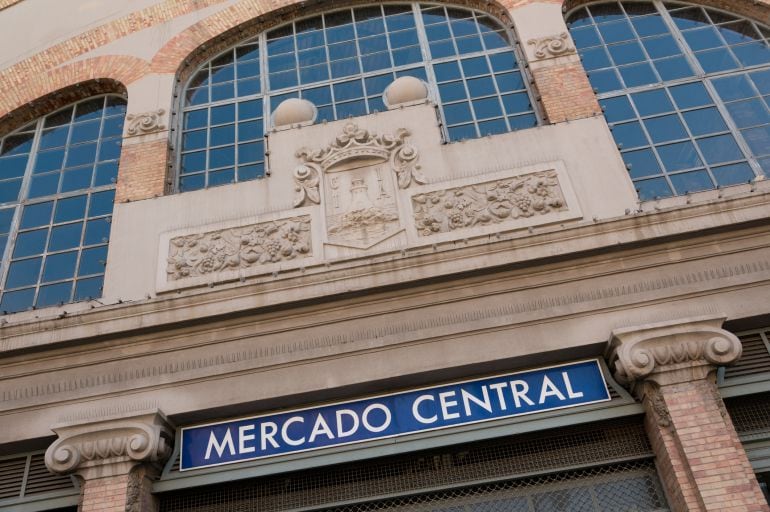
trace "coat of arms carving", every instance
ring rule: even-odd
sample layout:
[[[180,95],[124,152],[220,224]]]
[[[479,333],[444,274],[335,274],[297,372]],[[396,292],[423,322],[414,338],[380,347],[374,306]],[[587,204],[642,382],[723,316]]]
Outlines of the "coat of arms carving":
[[[326,219],[326,237],[328,243],[361,249],[367,249],[401,231],[402,227],[397,190],[408,188],[412,182],[424,185],[425,179],[420,170],[418,150],[409,141],[410,131],[401,128],[394,134],[378,135],[349,122],[331,145],[317,150],[302,148],[295,155],[303,162],[294,170],[295,192],[295,207],[321,203]]]

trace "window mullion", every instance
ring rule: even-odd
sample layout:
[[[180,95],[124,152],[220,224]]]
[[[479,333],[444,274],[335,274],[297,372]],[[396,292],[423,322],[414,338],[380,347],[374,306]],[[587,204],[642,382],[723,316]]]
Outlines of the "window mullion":
[[[675,40],[682,51],[685,58],[688,62],[695,73],[695,77],[701,78],[705,77],[705,73],[694,53],[687,43],[682,33],[674,21],[669,12],[661,0],[652,0],[654,4]]]
[[[439,128],[443,140],[448,142],[449,138],[447,124],[445,120],[446,118],[443,111],[443,106],[439,96],[438,83],[433,66],[433,61],[430,54],[430,48],[425,28],[421,7],[419,2],[413,2],[412,5],[419,42],[428,81],[429,98],[433,98],[439,109],[439,114],[440,124]]]

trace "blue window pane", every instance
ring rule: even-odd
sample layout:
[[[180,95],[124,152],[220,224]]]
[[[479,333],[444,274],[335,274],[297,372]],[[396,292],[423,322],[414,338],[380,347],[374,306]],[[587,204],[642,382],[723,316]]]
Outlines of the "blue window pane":
[[[679,139],[687,138],[687,134],[681,122],[676,114],[661,116],[645,120],[645,125],[654,143],[658,143],[671,141]]]
[[[714,86],[722,100],[729,101],[754,97],[756,93],[749,80],[745,75],[736,75],[712,80],[711,82]]]
[[[465,99],[467,99],[466,91],[463,82],[453,82],[439,85],[439,94],[441,99],[444,103]]]
[[[99,151],[99,161],[104,161],[115,160],[119,159],[120,155],[121,147],[121,139],[114,139],[112,140],[103,140],[100,146]]]
[[[499,117],[503,115],[499,99],[496,97],[491,98],[481,99],[472,101],[472,105],[477,119],[486,119],[495,117]]]
[[[449,136],[451,140],[456,141],[475,138],[478,137],[476,129],[473,124],[469,124],[460,126],[452,127],[448,129]]]
[[[525,88],[524,80],[519,72],[515,72],[513,73],[508,73],[496,75],[495,78],[498,88],[501,93],[519,90],[524,90]]]
[[[448,41],[434,42],[430,43],[429,45],[431,56],[435,59],[437,59],[456,55],[457,53],[453,41],[449,40]]]
[[[46,130],[45,129],[41,135],[40,142],[40,148],[43,149],[62,147],[66,144],[68,138],[70,126],[68,125],[58,127]],[[123,119],[121,118],[113,118],[116,119]]]
[[[235,150],[234,146],[228,146],[226,147],[209,150],[209,167],[212,168],[226,167],[234,165],[235,161]]]
[[[462,102],[459,103],[444,105],[444,112],[446,121],[448,125],[460,124],[469,122],[473,120],[473,117],[471,112],[469,102]]]
[[[236,67],[236,71],[238,79],[257,77],[260,73],[259,61],[253,61],[251,62],[243,62],[239,63]]]
[[[518,68],[515,57],[512,53],[504,52],[506,53],[497,53],[489,56],[492,69],[495,72],[502,72],[514,70]]]
[[[8,208],[0,210],[0,233],[8,233],[10,228],[11,223],[15,212],[15,208]]]
[[[383,112],[387,110],[381,97],[368,98],[369,106],[369,112]]]
[[[448,24],[444,23],[439,24],[427,25],[425,29],[426,34],[428,41],[435,42],[449,39],[452,37],[449,28]]]
[[[98,219],[87,222],[84,241],[84,245],[94,245],[107,243],[109,239],[110,227],[110,222],[106,219]]]
[[[0,179],[4,179],[14,177],[20,177],[24,175],[29,156],[24,154],[23,156],[9,157],[4,157],[0,158]]]
[[[393,61],[395,66],[401,66],[416,63],[422,61],[422,55],[418,46],[411,47],[392,51]]]
[[[434,72],[438,81],[443,82],[451,80],[460,79],[462,75],[461,74],[459,66],[455,60],[451,62],[437,64],[433,66]]]
[[[117,162],[110,162],[106,163],[97,164],[94,180],[94,186],[101,186],[116,183],[118,174],[118,166]]]
[[[630,122],[632,123],[617,124],[612,127],[611,130],[616,143],[621,149],[628,149],[648,145],[649,143],[639,123],[637,122]]]
[[[493,33],[484,34],[482,38],[485,48],[489,50],[507,47],[511,44],[504,32],[497,32]]]
[[[606,51],[603,47],[594,48],[580,51],[580,55],[584,68],[588,71],[609,67],[611,64],[609,57]]]
[[[187,89],[186,94],[187,105],[199,105],[207,103],[209,100],[209,91],[208,87],[204,87],[196,89]]]
[[[113,117],[105,120],[102,129],[102,137],[117,137],[122,135],[123,129],[124,124],[123,117]]]
[[[259,164],[244,166],[239,166],[238,171],[238,180],[243,181],[252,180],[264,176],[264,164],[259,163]]]
[[[655,83],[658,81],[657,77],[649,63],[644,63],[621,67],[619,69],[621,76],[627,87],[633,87]]]
[[[627,21],[623,20],[601,25],[598,26],[599,31],[606,44],[610,44],[630,40],[635,38],[630,25]]]
[[[337,115],[339,119],[343,119],[349,117],[353,117],[362,115],[366,114],[366,106],[365,101],[361,100],[352,102],[337,104]]]
[[[3,294],[0,304],[0,310],[9,313],[24,311],[33,306],[34,301],[35,288],[11,292],[7,292]]]
[[[206,109],[199,110],[188,112],[184,115],[184,129],[189,130],[189,129],[202,128],[208,126],[208,110]]]
[[[383,52],[364,56],[361,59],[363,70],[365,72],[375,71],[391,67],[391,55],[387,52]]]
[[[532,110],[530,99],[527,93],[506,95],[502,97],[504,108],[507,114],[516,114],[518,113]]]
[[[700,106],[712,104],[713,102],[703,83],[698,82],[696,83],[688,84],[671,87],[669,90],[675,102],[680,109],[685,109]]]
[[[263,116],[263,102],[260,100],[255,100],[253,101],[248,101],[242,102],[238,104],[238,119],[241,120],[247,119],[258,118]]]
[[[645,60],[645,56],[641,46],[637,41],[623,43],[609,46],[608,48],[613,61],[618,65],[628,64]]]
[[[704,27],[694,30],[688,31],[683,33],[685,39],[689,46],[695,51],[715,48],[724,46],[724,42],[720,37],[714,27]]]
[[[456,39],[455,43],[460,54],[467,54],[472,53],[479,52],[483,50],[481,39],[477,36],[472,36],[470,37],[465,37]]]
[[[610,98],[602,100],[601,105],[608,122],[615,122],[634,118],[635,114],[630,102],[626,96],[619,96],[621,97]]]
[[[664,89],[658,89],[656,90],[637,93],[631,95],[634,103],[641,116],[645,116],[669,112],[673,110],[673,106],[670,101]]]
[[[326,15],[327,23],[327,28],[326,33],[327,41],[329,44],[338,42],[349,41],[355,38],[355,34],[353,25],[343,25],[330,27],[328,21],[330,16]]]
[[[482,136],[489,135],[499,134],[507,132],[508,130],[505,120],[501,119],[496,120],[481,122],[479,124],[479,131]]]
[[[65,222],[80,219],[84,217],[87,203],[88,196],[84,195],[59,200],[56,206],[54,218],[54,223]]]
[[[690,65],[684,57],[675,57],[656,61],[654,64],[662,80],[666,81],[684,78],[693,76],[693,72]]]
[[[294,51],[294,37],[273,38],[273,34],[275,34],[279,31],[275,31],[268,34],[268,41],[267,43],[268,55],[276,55]],[[291,27],[289,27],[289,33],[291,33]]]
[[[701,166],[702,163],[695,149],[694,145],[690,142],[682,142],[678,143],[659,147],[657,149],[664,166],[668,172],[682,170]]]
[[[689,129],[694,136],[699,136],[728,130],[727,127],[721,115],[715,107],[708,108],[689,111],[682,114]]]
[[[412,76],[426,82],[428,81],[427,75],[427,71],[422,67],[414,68],[410,69],[400,70],[396,72],[396,77],[408,76]]]
[[[62,168],[64,157],[64,150],[51,150],[47,151],[39,151],[35,162],[34,171],[35,173],[42,172],[46,172],[54,170],[58,170]],[[23,159],[26,163],[26,158]]]
[[[88,142],[97,140],[99,136],[101,123],[98,119],[90,122],[80,123],[73,125],[70,143],[73,144],[84,142]]]
[[[81,241],[81,236],[83,224],[82,222],[75,222],[77,223],[66,224],[52,228],[48,248],[49,251],[57,251],[75,248],[79,246]]]
[[[46,259],[43,272],[42,282],[49,282],[72,278],[75,274],[78,252],[72,251],[70,252],[49,255]]]
[[[238,147],[238,162],[239,164],[256,162],[264,160],[264,144],[260,141],[255,143],[241,144]]]
[[[386,51],[388,50],[388,39],[384,36],[377,36],[363,39],[359,39],[358,43],[361,53],[364,54],[376,53]]]
[[[466,77],[470,77],[475,76],[489,74],[490,71],[489,66],[485,57],[474,57],[476,58],[465,59],[461,60],[462,69]]]
[[[571,29],[588,25],[592,23],[592,21],[587,12],[584,8],[582,8],[572,14],[568,20],[567,25]]]
[[[710,177],[706,171],[697,171],[670,175],[671,181],[675,189],[677,194],[681,194],[692,193],[700,191],[713,189],[714,185]]]
[[[622,156],[631,177],[636,178],[660,174],[660,168],[653,152],[649,149],[625,152],[622,155]]]
[[[719,186],[726,186],[750,182],[756,177],[750,166],[746,163],[739,163],[717,167],[712,167],[712,172]]]
[[[496,93],[495,84],[493,78],[488,76],[469,80],[467,82],[468,91],[472,97],[488,96]]]
[[[13,258],[19,258],[36,255],[44,254],[48,233],[48,229],[41,229],[32,231],[24,232],[18,234],[14,248],[13,254]]]
[[[82,280],[78,280],[75,290],[75,300],[87,300],[93,298],[101,297],[103,278],[101,277]]]
[[[211,101],[213,102],[225,100],[233,98],[235,95],[234,84],[231,82],[225,84],[213,85],[211,89]]]
[[[696,7],[678,10],[670,13],[677,27],[684,30],[694,28],[698,28],[709,23],[709,21],[702,9]]]
[[[410,10],[408,13],[396,14],[386,17],[386,23],[388,30],[393,31],[411,28],[415,26],[415,22],[414,17]],[[386,15],[390,13],[387,12],[388,7],[386,5]]]
[[[537,126],[537,117],[533,114],[527,114],[523,115],[509,117],[508,119],[511,130],[518,130],[522,129],[531,128]]]
[[[699,52],[695,54],[699,62],[706,73],[711,73],[739,68],[738,64],[726,48],[720,48],[718,49],[710,50]]]
[[[95,274],[103,274],[105,269],[107,254],[107,246],[102,246],[83,250],[81,254],[77,275],[79,276],[83,276]]]
[[[198,175],[188,176],[183,176],[180,180],[180,191],[183,192],[197,190],[201,189],[205,187],[205,177],[202,173]]]
[[[643,42],[644,46],[651,58],[655,59],[679,55],[681,52],[673,37],[669,35],[646,39]]]
[[[126,100],[118,97],[111,96],[107,98],[104,111],[105,116],[121,115],[125,115],[127,107]]]
[[[654,14],[656,15],[633,18],[631,21],[639,36],[644,37],[668,33],[668,28],[660,15]]]
[[[50,174],[37,175],[32,177],[28,194],[28,198],[36,198],[51,195],[56,193],[58,189],[60,175],[57,173],[48,173]]]
[[[209,176],[209,186],[216,186],[228,184],[235,182],[235,172],[233,168],[223,170],[211,172]]]
[[[198,131],[188,132],[183,135],[183,147],[185,150],[198,149],[205,148],[207,144],[207,134],[206,130],[196,130]]]
[[[770,70],[764,70],[751,73],[749,75],[752,81],[757,88],[761,94],[770,94]]]
[[[372,19],[367,21],[359,23],[356,23],[356,29],[359,37],[363,37],[385,33],[384,21],[381,19]]]
[[[238,141],[241,142],[261,138],[263,137],[263,122],[259,120],[257,121],[251,121],[239,123],[238,128]]]
[[[765,155],[770,153],[770,126],[765,126],[761,127],[755,128],[742,131],[742,135],[748,144],[753,155],[758,156]]]
[[[111,190],[102,192],[91,194],[90,204],[88,214],[89,217],[93,217],[111,214],[113,210],[115,194],[115,190]]]
[[[211,118],[210,125],[216,125],[228,123],[231,123],[235,121],[235,104],[230,104],[228,105],[219,106],[211,108]]]
[[[364,97],[363,86],[361,80],[355,80],[353,81],[339,83],[334,85],[334,96],[337,101],[342,101]]]
[[[62,174],[61,192],[67,192],[85,189],[91,186],[93,171],[93,167],[86,167],[83,168],[66,171]]]
[[[17,155],[29,153],[31,149],[33,140],[33,134],[22,134],[18,135],[8,135],[3,142],[2,155]]]
[[[350,59],[337,61],[331,63],[331,72],[333,78],[340,78],[356,74],[360,72],[358,60],[356,59]]]
[[[655,178],[653,179],[643,180],[635,182],[635,186],[637,190],[639,197],[642,201],[651,200],[661,198],[670,197],[673,193],[667,181],[663,178]]]
[[[727,108],[733,120],[739,128],[755,126],[767,123],[770,123],[770,114],[764,102],[758,99],[739,101],[727,104]]]
[[[235,143],[235,125],[225,125],[223,126],[215,127],[210,130],[210,141],[208,145],[217,146]]]
[[[727,43],[731,45],[746,43],[748,43],[758,39],[761,37],[749,22],[745,21],[737,21],[737,22],[721,25],[716,28],[724,38]]]
[[[585,27],[583,28],[575,29],[570,31],[571,36],[577,48],[582,49],[597,46],[601,44],[601,41],[595,27]]]
[[[589,79],[592,86],[596,92],[601,93],[614,91],[622,88],[619,78],[614,70],[605,70],[603,71],[597,71],[589,73]]]
[[[6,288],[14,288],[33,285],[37,283],[39,277],[42,260],[42,258],[34,258],[32,259],[22,260],[11,263],[6,281]]]
[[[199,152],[183,154],[181,164],[181,173],[188,173],[200,171],[206,169],[206,153],[202,151]]]
[[[697,141],[702,154],[708,164],[716,164],[745,159],[744,156],[732,135],[720,135],[720,136],[704,138]]]
[[[93,119],[97,119],[101,117],[101,112],[104,105],[104,98],[96,98],[98,99],[89,100],[78,104],[75,109],[75,114],[74,121],[78,122]]]
[[[261,92],[261,85],[258,79],[248,79],[246,80],[239,80],[237,86],[238,92],[238,96],[241,97],[249,96],[257,94]]]
[[[40,287],[36,304],[36,306],[39,308],[66,303],[70,301],[72,286],[72,282],[70,282]]]
[[[86,144],[70,147],[67,157],[66,164],[67,167],[73,167],[95,163],[96,156],[97,144],[92,143],[90,144]]]
[[[31,228],[50,224],[50,222],[53,210],[53,201],[24,206],[20,225],[21,229]]]
[[[368,95],[381,94],[394,80],[391,74],[381,75],[373,77],[369,77],[365,79],[365,87]],[[318,104],[331,103],[331,96],[328,88],[324,88],[324,91],[319,91],[318,94],[324,101],[319,101]]]

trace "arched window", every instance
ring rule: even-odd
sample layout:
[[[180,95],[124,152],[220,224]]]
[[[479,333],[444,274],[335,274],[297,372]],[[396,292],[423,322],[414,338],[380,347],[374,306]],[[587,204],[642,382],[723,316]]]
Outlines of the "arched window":
[[[319,109],[318,120],[333,120],[385,110],[381,93],[398,76],[410,75],[426,80],[440,104],[448,138],[458,140],[535,126],[538,121],[529,92],[516,55],[513,34],[497,20],[482,12],[436,5],[412,3],[350,8],[296,21],[269,31],[242,43],[207,62],[190,78],[183,95],[178,189],[184,191],[261,177],[264,172],[264,132],[268,128],[271,109],[289,97],[301,97],[312,101]]]
[[[0,297],[0,311],[7,313],[100,297],[106,258],[126,103],[123,98],[115,96],[100,96],[77,103],[42,118],[4,137],[0,142],[0,251],[3,255]]]
[[[655,1],[642,3],[603,3],[580,8],[568,17],[569,28],[629,171],[642,201],[748,182],[770,172],[770,114],[767,96],[770,92],[770,51],[767,40],[770,29],[746,19],[704,7]]]

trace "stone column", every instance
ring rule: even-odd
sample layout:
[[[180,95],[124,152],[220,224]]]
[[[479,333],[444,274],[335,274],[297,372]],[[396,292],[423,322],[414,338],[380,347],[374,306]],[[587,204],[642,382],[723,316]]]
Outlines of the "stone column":
[[[721,328],[724,318],[712,317],[699,317],[614,330],[608,349],[609,364],[617,381],[626,386],[641,400],[646,411],[646,429],[656,455],[656,459],[672,510],[676,512],[733,511],[737,512],[770,511],[751,466],[715,384],[716,367],[733,363],[741,356],[742,347],[737,337]]]
[[[151,482],[160,475],[163,463],[171,453],[174,437],[171,425],[159,410],[135,415],[55,425],[52,429],[59,437],[48,449],[45,456],[46,465],[51,472],[62,474],[76,474],[80,477],[82,486],[79,512],[154,512],[158,510],[157,501],[151,493]]]

